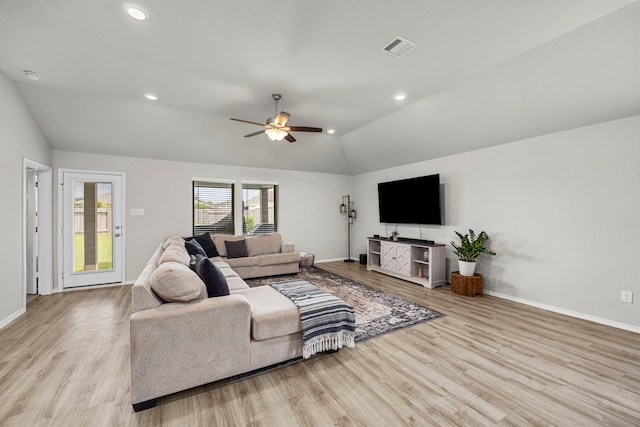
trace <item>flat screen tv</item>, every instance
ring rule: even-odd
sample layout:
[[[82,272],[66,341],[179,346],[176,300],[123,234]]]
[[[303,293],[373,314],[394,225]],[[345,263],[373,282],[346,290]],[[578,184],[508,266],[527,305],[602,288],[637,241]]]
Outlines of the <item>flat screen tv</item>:
[[[420,224],[441,224],[440,189],[439,174],[381,183],[378,184],[379,207],[380,222],[385,223]]]

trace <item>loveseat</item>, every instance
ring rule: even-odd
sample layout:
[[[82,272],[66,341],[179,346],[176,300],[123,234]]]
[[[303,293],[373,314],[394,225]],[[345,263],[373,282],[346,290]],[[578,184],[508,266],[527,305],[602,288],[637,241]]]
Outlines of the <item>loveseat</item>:
[[[299,311],[294,303],[270,286],[250,288],[237,271],[250,278],[259,272],[290,271],[295,258],[289,246],[281,248],[282,260],[292,260],[275,263],[276,253],[258,254],[262,243],[270,250],[275,250],[275,241],[263,239],[250,242],[263,236],[247,238],[248,253],[257,259],[239,261],[235,258],[229,258],[221,243],[224,239],[216,235],[215,245],[224,256],[206,257],[200,254],[191,257],[185,246],[185,240],[175,235],[167,239],[158,246],[132,288],[132,299],[130,323],[131,399],[135,411],[153,407],[159,397],[299,357],[302,355],[303,344]],[[215,278],[216,285],[206,284],[200,276],[200,265],[206,266]],[[217,288],[221,275],[226,287]],[[191,268],[195,256],[197,260],[196,271]],[[218,291],[221,296],[210,297]]]
[[[235,236],[219,234],[211,236],[220,257],[242,278],[249,278],[298,273],[300,263],[300,254],[295,251],[295,244],[287,242],[283,242],[280,234],[276,233],[250,236],[244,235]],[[230,247],[233,252],[228,252]]]

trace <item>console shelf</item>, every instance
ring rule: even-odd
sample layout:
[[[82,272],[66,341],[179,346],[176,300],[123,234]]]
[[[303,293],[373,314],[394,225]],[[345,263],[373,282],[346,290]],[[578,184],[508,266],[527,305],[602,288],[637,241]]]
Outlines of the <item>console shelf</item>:
[[[368,238],[367,249],[367,269],[385,274],[418,284],[428,288],[433,288],[446,285],[445,260],[445,245],[413,240],[405,241],[394,241],[383,238]],[[422,269],[422,277],[419,276]]]

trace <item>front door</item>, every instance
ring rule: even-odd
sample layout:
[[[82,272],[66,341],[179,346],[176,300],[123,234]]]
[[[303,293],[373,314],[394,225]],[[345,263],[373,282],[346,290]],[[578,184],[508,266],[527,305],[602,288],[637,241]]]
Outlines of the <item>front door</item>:
[[[95,173],[62,171],[63,211],[63,259],[62,279],[64,288],[123,282],[124,277],[123,238],[123,220],[124,204],[123,173]]]

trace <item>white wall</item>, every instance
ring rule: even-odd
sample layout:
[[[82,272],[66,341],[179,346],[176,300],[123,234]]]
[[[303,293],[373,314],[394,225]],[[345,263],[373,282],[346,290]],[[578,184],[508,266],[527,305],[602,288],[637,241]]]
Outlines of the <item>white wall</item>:
[[[46,165],[51,164],[49,146],[10,79],[0,70],[0,198],[2,205],[0,212],[0,234],[2,238],[0,249],[0,328],[23,311],[23,270],[22,249],[23,243],[22,228],[23,216],[22,209],[23,187],[22,182],[24,157]]]
[[[377,183],[390,180],[439,173],[444,194],[445,226],[399,226],[401,237],[426,238],[447,244],[447,271],[457,270],[457,263],[448,243],[455,238],[454,230],[485,230],[491,237],[490,247],[498,254],[494,257],[483,256],[478,259],[478,272],[483,274],[485,290],[538,305],[634,327],[640,326],[640,117],[636,116],[471,152],[355,176],[353,180],[353,193],[359,209],[354,243],[361,254],[365,252],[366,237],[374,234],[387,235],[385,225],[378,222]],[[620,302],[620,290],[634,291],[634,304]]]
[[[202,164],[69,152],[53,150],[52,157],[57,181],[57,168],[71,168],[87,170],[117,171],[126,173],[126,281],[132,281],[136,279],[159,242],[168,236],[175,234],[183,236],[191,235],[192,213],[192,177],[204,178],[275,182],[279,183],[279,231],[285,240],[295,242],[297,250],[316,254],[316,260],[337,258],[346,256],[346,235],[339,212],[341,197],[349,186],[351,177],[341,175]],[[131,208],[145,208],[145,216],[130,216]]]

